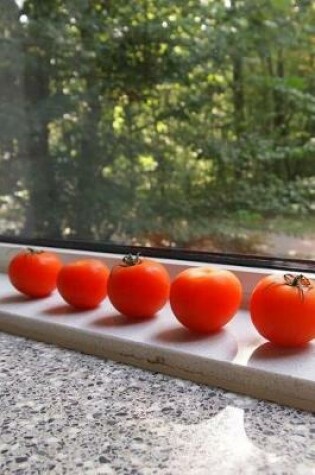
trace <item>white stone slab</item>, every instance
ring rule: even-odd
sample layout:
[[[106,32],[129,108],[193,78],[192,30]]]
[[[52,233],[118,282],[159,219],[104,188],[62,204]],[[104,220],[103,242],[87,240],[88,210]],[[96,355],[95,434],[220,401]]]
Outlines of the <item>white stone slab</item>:
[[[11,286],[5,274],[0,274],[0,331],[11,333],[59,345],[64,347],[134,365],[144,368],[250,395],[307,410],[315,411],[315,343],[310,344],[304,348],[296,350],[274,348],[261,337],[252,326],[248,312],[243,309],[221,332],[205,337],[192,334],[178,323],[167,305],[154,319],[136,322],[129,320],[116,312],[107,299],[97,310],[80,312],[73,310],[63,302],[60,296],[56,293],[46,299],[30,300],[17,293]]]

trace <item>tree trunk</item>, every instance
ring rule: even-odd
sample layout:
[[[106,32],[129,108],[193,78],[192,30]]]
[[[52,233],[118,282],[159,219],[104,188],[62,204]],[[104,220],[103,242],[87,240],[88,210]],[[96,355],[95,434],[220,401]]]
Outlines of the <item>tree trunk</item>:
[[[274,125],[275,129],[279,132],[279,135],[283,137],[287,135],[287,130],[286,117],[284,96],[283,92],[276,87],[274,90]],[[277,79],[282,80],[285,74],[284,71],[284,65],[283,54],[280,49],[277,54],[276,65],[276,75]]]
[[[79,153],[76,171],[76,191],[74,207],[73,234],[79,238],[84,239],[91,239],[96,238],[92,228],[98,225],[96,212],[98,196],[98,189],[97,182],[99,170],[100,150],[98,131],[99,125],[101,118],[101,106],[99,98],[99,86],[97,77],[96,66],[92,60],[89,64],[83,64],[84,68],[87,72],[82,75],[85,82],[85,100],[86,104],[82,119],[80,143],[78,149]],[[89,26],[83,23],[80,28],[80,32],[83,50],[88,51],[92,48],[95,40],[93,32]],[[86,18],[90,17],[93,7],[92,2],[88,4]]]
[[[95,221],[95,209],[97,206],[97,183],[96,183],[98,171],[99,147],[98,128],[101,112],[98,98],[94,97],[89,100],[88,104],[89,110],[86,114],[82,122],[82,132],[80,148],[77,167],[77,183],[75,201],[74,234],[78,237],[84,239],[93,239],[93,225],[97,225]]]
[[[232,73],[233,77],[232,82],[233,108],[234,106],[234,128],[236,137],[239,138],[242,134],[244,130],[245,113],[245,109],[244,88],[244,80],[243,63],[242,52],[235,45],[232,55]],[[231,9],[233,16],[237,16],[237,0],[231,0]]]
[[[59,193],[55,173],[55,167],[49,151],[49,133],[48,129],[49,121],[46,106],[50,94],[49,87],[49,58],[44,54],[33,53],[31,48],[25,47],[25,77],[26,115],[28,122],[27,152],[27,179],[29,190],[29,202],[24,231],[28,235],[41,237],[60,238],[61,232],[59,209]],[[36,38],[30,38],[30,45],[36,44]]]
[[[61,238],[61,211],[58,185],[56,175],[56,166],[50,154],[49,145],[49,131],[50,111],[49,107],[50,91],[50,60],[54,52],[51,38],[46,33],[47,25],[51,20],[50,16],[53,6],[45,2],[36,2],[32,4],[25,2],[24,7],[28,16],[28,24],[25,29],[24,44],[24,72],[25,110],[27,121],[26,159],[27,175],[27,182],[29,190],[29,203],[24,232],[28,235],[42,237]]]

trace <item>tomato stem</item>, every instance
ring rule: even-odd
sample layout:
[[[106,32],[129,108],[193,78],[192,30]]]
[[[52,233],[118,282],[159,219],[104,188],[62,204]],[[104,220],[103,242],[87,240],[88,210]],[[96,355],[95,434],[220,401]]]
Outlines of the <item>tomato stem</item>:
[[[289,274],[285,274],[284,277],[285,284],[294,287],[304,287],[309,288],[311,285],[311,283],[309,279],[302,274],[297,275]]]
[[[297,275],[289,274],[285,274],[284,277],[284,285],[287,285],[292,287],[296,287],[299,293],[302,300],[304,300],[304,293],[312,289],[311,281],[306,277],[302,274]]]
[[[44,252],[43,250],[38,250],[28,247],[25,249],[27,250],[29,254],[33,255],[34,254],[40,254]]]
[[[129,253],[121,260],[123,260],[123,264],[128,267],[137,265],[141,263],[140,254],[141,253],[137,253],[136,255]]]

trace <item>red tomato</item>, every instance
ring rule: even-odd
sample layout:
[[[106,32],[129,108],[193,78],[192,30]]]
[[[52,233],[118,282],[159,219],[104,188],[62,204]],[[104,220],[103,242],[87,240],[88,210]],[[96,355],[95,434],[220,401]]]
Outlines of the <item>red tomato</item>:
[[[111,302],[116,309],[121,313],[132,318],[150,318],[159,310],[164,306],[168,299],[170,286],[170,278],[164,266],[157,262],[137,256],[128,255],[124,258],[122,263],[114,267],[111,271],[108,283],[108,295]]]
[[[35,298],[47,297],[56,287],[57,275],[62,267],[62,263],[56,255],[50,252],[28,249],[17,254],[11,261],[8,268],[8,275],[12,284],[17,290],[26,295]]]
[[[302,275],[285,274],[284,276],[269,276],[262,279],[255,288],[252,294],[250,304],[250,309],[252,321],[258,332],[268,340],[273,343],[280,346],[299,346],[304,344],[315,338],[315,284],[311,281]]]
[[[202,267],[198,268],[189,268],[178,274],[172,284],[170,294],[170,301],[171,307],[177,319],[186,327],[194,331],[202,333],[208,333],[215,332],[226,324],[233,316],[239,308],[242,297],[242,289],[241,284],[237,277],[231,272],[226,270],[215,269],[208,267]]]
[[[83,309],[91,309],[97,307],[107,295],[107,285],[109,270],[101,261],[94,259],[88,259],[84,260],[79,260],[68,264],[63,267],[59,274],[57,282],[57,287],[59,292],[66,302],[76,308]]]

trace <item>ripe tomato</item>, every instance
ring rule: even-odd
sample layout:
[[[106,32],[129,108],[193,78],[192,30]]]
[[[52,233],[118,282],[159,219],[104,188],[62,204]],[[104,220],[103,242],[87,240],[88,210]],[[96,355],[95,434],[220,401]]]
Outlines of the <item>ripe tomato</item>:
[[[150,318],[165,305],[169,296],[170,282],[170,278],[164,266],[157,262],[137,256],[128,255],[123,260],[121,264],[114,267],[111,271],[108,283],[108,295],[111,302],[116,309],[121,313],[132,318]]]
[[[96,308],[107,295],[107,284],[109,272],[108,267],[98,260],[94,259],[88,259],[84,260],[79,260],[65,265],[60,272],[57,281],[57,287],[59,292],[65,301],[76,308],[83,309],[89,309]]]
[[[8,270],[8,275],[12,284],[17,290],[26,295],[35,298],[47,297],[56,287],[57,275],[62,267],[62,263],[56,255],[50,252],[44,251],[39,251],[31,249],[27,249],[14,256],[9,265]]]
[[[222,327],[231,319],[238,309],[240,305],[242,297],[242,289],[241,284],[237,277],[231,272],[226,270],[215,269],[208,267],[201,267],[199,268],[189,268],[178,274],[172,284],[170,294],[170,301],[171,307],[177,319],[186,327],[194,331],[202,333],[208,333],[216,331]]]
[[[285,274],[284,276],[269,276],[262,279],[255,288],[252,294],[250,304],[250,309],[252,321],[259,333],[268,340],[273,343],[280,346],[299,346],[304,344],[315,338],[315,284],[311,281],[302,275]]]

